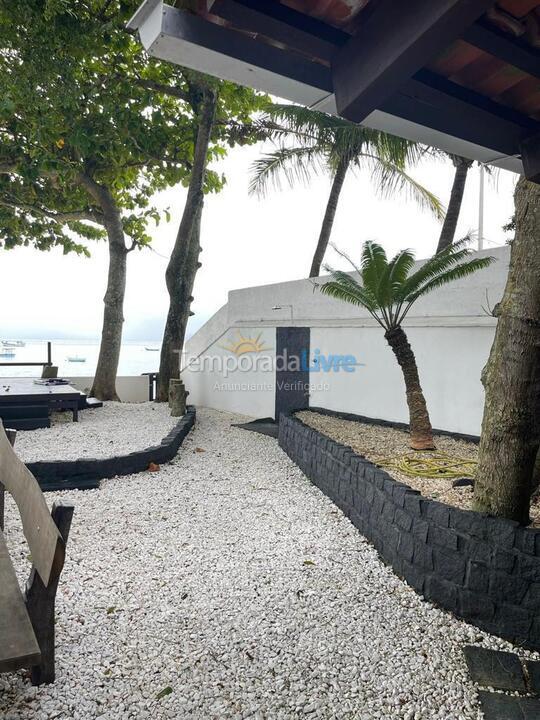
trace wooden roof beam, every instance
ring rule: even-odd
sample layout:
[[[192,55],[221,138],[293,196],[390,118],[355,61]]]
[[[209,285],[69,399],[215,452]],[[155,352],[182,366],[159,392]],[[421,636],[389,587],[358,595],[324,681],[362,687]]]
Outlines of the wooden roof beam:
[[[336,55],[333,62],[333,81],[339,115],[360,123],[373,111],[382,106],[384,102],[398,92],[405,83],[451,43],[458,38],[494,4],[493,0],[411,0],[399,3],[394,0],[380,0],[366,21],[358,31]]]
[[[290,49],[330,62],[338,48],[345,44],[350,35],[321,21],[272,0],[214,0],[209,8],[210,12],[230,22],[235,28],[263,35],[285,45]]]
[[[525,175],[529,181],[540,184],[540,132],[526,138],[521,144],[521,151]]]
[[[539,125],[535,121],[512,110],[499,105],[475,92],[462,87],[429,71],[422,70],[404,84],[400,91],[382,103],[380,109],[405,120],[429,127],[451,136],[460,138],[468,142],[491,148],[502,156],[520,156],[520,142],[537,131]]]

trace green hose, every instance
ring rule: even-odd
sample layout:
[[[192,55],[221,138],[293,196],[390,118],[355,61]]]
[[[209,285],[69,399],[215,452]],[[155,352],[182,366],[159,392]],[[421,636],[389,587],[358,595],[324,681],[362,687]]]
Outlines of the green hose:
[[[408,454],[392,458],[382,458],[376,463],[389,470],[393,469],[411,477],[421,477],[435,479],[455,479],[463,477],[473,477],[477,466],[477,461],[465,458],[455,457],[439,452],[416,452],[412,454]]]

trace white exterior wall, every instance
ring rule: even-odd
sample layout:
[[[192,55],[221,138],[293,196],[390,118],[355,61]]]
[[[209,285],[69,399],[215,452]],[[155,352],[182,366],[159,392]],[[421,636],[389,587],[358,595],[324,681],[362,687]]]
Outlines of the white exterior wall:
[[[236,341],[238,336],[235,329],[227,328],[226,332],[198,358],[206,363],[204,371],[197,364],[197,359],[188,360],[182,375],[185,384],[190,394],[188,400],[190,404],[261,418],[274,416],[275,402],[275,390],[273,374],[260,367],[254,367],[253,371],[245,372],[240,369],[220,371],[219,358],[223,364],[234,356],[222,346]],[[241,332],[245,337],[257,337],[262,331],[261,340],[265,344],[264,357],[273,362],[275,358],[276,337],[275,328],[242,327]],[[251,363],[255,356],[245,355],[246,362]],[[209,358],[216,359],[214,366]]]
[[[131,403],[140,403],[149,401],[149,384],[148,377],[144,376],[122,376],[116,378],[116,387],[118,396],[122,402]],[[93,377],[83,377],[78,376],[67,378],[72,386],[82,392],[89,393],[93,383]]]
[[[494,327],[411,327],[405,329],[416,356],[421,380],[433,426],[437,428],[475,435],[479,434],[483,407],[483,387],[480,381],[480,374],[489,354],[494,334]],[[358,367],[355,373],[320,373],[329,388],[311,393],[311,405],[393,421],[409,422],[402,374],[380,328],[313,328],[311,334],[311,351],[318,347],[322,354],[353,354],[363,366]]]
[[[384,339],[383,331],[363,309],[325,297],[307,279],[291,282],[234,291],[230,293],[228,303],[187,342],[186,351],[190,358],[217,353],[231,354],[221,348],[239,330],[246,336],[254,337],[262,330],[267,335],[277,326],[306,326],[311,328],[311,356],[317,347],[323,355],[355,355],[360,364],[355,373],[311,373],[311,381],[316,386],[322,382],[325,388],[311,391],[310,405],[387,420],[407,422],[408,417],[401,371]],[[492,308],[502,297],[508,269],[509,248],[503,247],[479,254],[495,256],[496,262],[485,270],[432,293],[415,304],[404,325],[417,359],[421,378],[434,428],[479,435],[483,409],[483,388],[480,381],[481,372],[488,358],[497,321],[485,311],[488,305]],[[216,388],[224,379],[217,373],[194,372],[185,367],[183,375],[192,403],[259,417],[274,416],[274,389],[237,392],[223,392]],[[267,384],[275,379],[270,373],[237,373],[228,382]],[[272,311],[274,305],[280,305],[282,310]]]

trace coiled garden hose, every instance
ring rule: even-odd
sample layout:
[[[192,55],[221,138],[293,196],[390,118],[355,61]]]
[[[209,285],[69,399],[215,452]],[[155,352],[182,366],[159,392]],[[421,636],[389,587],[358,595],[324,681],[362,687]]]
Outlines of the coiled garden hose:
[[[455,479],[464,477],[473,478],[477,467],[477,461],[460,457],[454,457],[442,452],[416,452],[412,454],[407,454],[392,458],[381,458],[376,463],[387,469],[393,469],[411,477],[421,477],[433,479]]]

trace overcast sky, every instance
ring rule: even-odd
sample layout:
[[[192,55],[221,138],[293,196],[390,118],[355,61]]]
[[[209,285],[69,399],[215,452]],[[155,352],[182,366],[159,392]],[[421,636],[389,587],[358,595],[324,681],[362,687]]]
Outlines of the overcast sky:
[[[234,149],[215,169],[225,173],[228,181],[223,193],[207,197],[202,226],[202,267],[197,277],[191,331],[205,322],[227,299],[228,290],[302,278],[307,275],[330,187],[330,179],[324,176],[314,177],[309,186],[271,191],[268,197],[262,200],[248,196],[249,167],[263,147]],[[102,305],[107,269],[107,250],[105,243],[92,245],[92,258],[65,257],[58,251],[43,253],[27,248],[0,252],[0,303],[3,308],[0,337],[56,339],[100,337]],[[382,201],[373,193],[368,175],[349,175],[341,198],[332,239],[341,248],[358,258],[361,243],[368,239],[378,240],[391,254],[405,247],[414,248],[418,258],[428,257],[435,249],[440,229],[438,221],[411,203],[398,198]],[[157,206],[171,209],[171,222],[152,229],[154,250],[135,251],[129,256],[128,279],[125,307],[125,339],[159,340],[168,303],[163,277],[185,198],[185,189],[168,190],[155,199]],[[513,190],[518,176],[501,170],[496,180],[487,178],[485,224],[486,248],[504,244],[506,237],[502,227],[513,213]],[[450,163],[428,161],[413,172],[414,176],[447,203],[454,169]],[[459,228],[460,235],[478,227],[479,170],[476,166],[470,173]],[[340,266],[330,250],[326,258]]]

